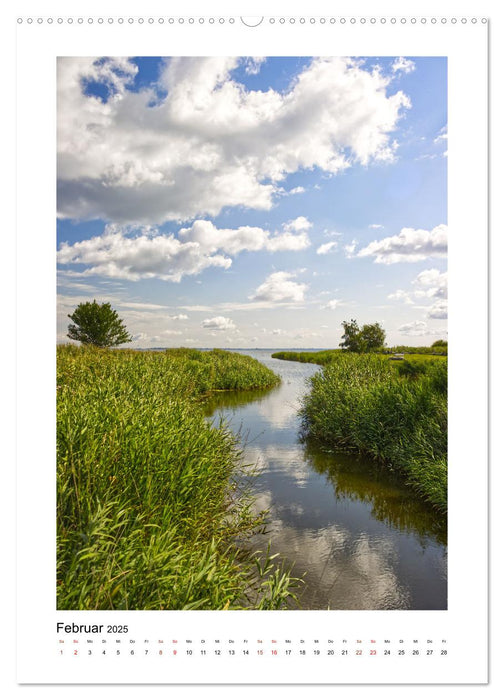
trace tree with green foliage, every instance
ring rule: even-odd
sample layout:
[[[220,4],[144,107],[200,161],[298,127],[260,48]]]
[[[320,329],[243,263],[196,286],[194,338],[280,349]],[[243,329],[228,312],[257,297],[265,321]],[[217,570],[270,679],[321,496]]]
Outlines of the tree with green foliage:
[[[364,348],[363,352],[367,352],[379,349],[383,347],[385,343],[385,331],[378,322],[373,324],[364,324],[360,333],[361,337],[361,341]]]
[[[109,303],[98,304],[94,299],[93,302],[87,302],[79,304],[73,313],[67,316],[74,322],[68,326],[67,336],[71,339],[79,341],[86,345],[92,345],[104,348],[131,342],[132,338],[127,331],[123,322]]]
[[[360,335],[360,329],[355,319],[351,319],[350,323],[346,321],[341,322],[344,329],[344,333],[342,337],[342,342],[340,343],[340,347],[351,352],[362,352],[362,347]]]
[[[432,343],[431,347],[435,347],[444,348],[448,346],[448,342],[445,340],[440,340],[437,340]]]
[[[354,318],[349,322],[343,321],[344,333],[340,345],[343,349],[351,352],[362,353],[370,352],[378,349],[384,346],[385,342],[385,332],[379,323],[369,324],[364,324],[361,329]]]

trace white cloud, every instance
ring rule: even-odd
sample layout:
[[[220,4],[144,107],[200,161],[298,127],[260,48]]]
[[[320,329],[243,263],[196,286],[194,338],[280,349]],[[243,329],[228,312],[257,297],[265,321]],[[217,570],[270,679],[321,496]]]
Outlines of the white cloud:
[[[277,194],[284,196],[289,196],[299,194],[306,192],[306,189],[302,186],[298,186],[296,187],[289,189],[291,190],[286,190],[282,188],[277,188]]]
[[[434,138],[434,143],[439,143],[447,140],[448,139],[447,126],[445,125],[438,133],[435,139]]]
[[[65,276],[60,273],[58,276],[58,287],[66,289],[75,289],[82,293],[86,292],[92,294],[100,294],[100,290],[98,286],[79,282],[72,282],[66,281]]]
[[[445,300],[440,300],[431,307],[428,312],[428,317],[434,319],[447,319],[448,315],[448,302]]]
[[[169,330],[166,330],[162,331],[161,335],[172,336],[182,335],[182,331],[180,331],[168,329]]]
[[[169,317],[173,320],[188,320],[189,317],[185,314],[176,314],[178,315],[173,315]]]
[[[395,292],[388,295],[387,298],[389,299],[403,301],[408,304],[412,304],[413,303],[409,294],[403,290],[401,289],[400,289]]]
[[[262,301],[276,303],[303,302],[304,298],[304,294],[308,287],[306,284],[294,282],[292,279],[296,274],[280,271],[271,274],[256,290],[254,294],[248,298],[254,301]]]
[[[447,226],[442,224],[429,231],[421,229],[403,228],[398,235],[385,238],[379,241],[375,240],[357,253],[358,257],[374,256],[376,263],[391,264],[402,262],[417,262],[432,257],[445,257],[447,253]]]
[[[213,318],[205,319],[202,323],[203,328],[210,329],[216,331],[225,331],[234,330],[236,327],[233,321],[229,318],[218,316]]]
[[[103,60],[63,57],[58,60],[58,216],[82,219],[100,218],[121,223],[158,223],[170,220],[188,220],[206,215],[215,216],[225,207],[241,206],[268,211],[287,176],[305,168],[316,168],[333,175],[353,165],[393,160],[397,145],[391,138],[404,109],[411,105],[402,91],[390,92],[391,79],[378,70],[367,71],[358,61],[339,57],[313,59],[284,92],[249,90],[230,76],[240,62],[252,74],[260,67],[260,60],[218,57],[166,59],[158,82],[133,93],[129,88],[138,69],[131,60],[118,58]],[[111,93],[106,101],[84,93],[86,80],[105,84]]]
[[[334,310],[339,307],[343,305],[345,303],[341,300],[337,299],[334,299],[329,301],[321,308],[325,309]]]
[[[379,224],[371,224],[370,223],[369,228],[374,229],[383,229],[384,227],[383,225]]]
[[[422,271],[411,283],[419,288],[415,292],[415,296],[442,299],[446,299],[448,292],[448,276],[446,272],[442,273],[437,269],[433,268]]]
[[[323,244],[318,248],[316,252],[320,255],[324,255],[331,252],[336,252],[338,248],[338,242],[335,241]]]
[[[301,232],[306,231],[311,228],[313,224],[304,216],[300,216],[295,219],[290,221],[283,225],[284,229],[289,232]]]
[[[388,299],[403,301],[408,304],[413,304],[412,295],[417,299],[426,299],[435,300],[435,303],[430,307],[416,307],[427,309],[427,317],[435,319],[447,319],[447,304],[446,300],[448,292],[448,278],[446,273],[434,268],[421,271],[411,283],[414,287],[413,293],[409,293],[401,289],[393,293],[388,295]]]
[[[131,308],[135,310],[150,311],[155,311],[164,309],[168,308],[166,306],[157,304],[136,302],[121,302],[119,306],[126,308]]]
[[[174,234],[159,234],[155,228],[142,229],[138,235],[132,237],[130,227],[122,227],[112,224],[106,226],[103,235],[72,244],[62,243],[57,258],[59,265],[78,264],[87,266],[84,271],[70,274],[82,276],[97,275],[134,281],[154,277],[168,281],[178,282],[186,275],[196,275],[209,267],[229,268],[232,263],[231,257],[243,251],[254,251],[265,250],[271,252],[303,250],[311,244],[307,233],[312,224],[305,217],[301,216],[282,225],[281,230],[273,233],[257,227],[242,226],[236,229],[218,229],[211,221],[197,220],[188,228],[180,229],[176,238]]]
[[[262,63],[264,63],[266,59],[265,57],[249,57],[245,59],[245,73],[248,75],[255,75],[259,73],[261,68]]]
[[[397,73],[398,72],[403,72],[407,74],[415,70],[416,66],[412,60],[402,57],[398,57],[394,62],[391,67],[393,72]]]
[[[87,266],[81,275],[98,275],[135,281],[147,278],[157,278],[177,282],[185,275],[194,275],[211,266],[229,268],[232,262],[230,258],[222,255],[213,255],[202,252],[198,244],[192,242],[182,243],[172,234],[163,234],[153,237],[144,233],[136,237],[128,237],[120,228],[108,224],[103,235],[71,244],[63,243],[58,252],[57,259],[59,264],[82,264]]]
[[[311,331],[304,329],[303,329],[293,336],[297,339],[314,338],[321,337],[321,334],[316,332]]]
[[[345,257],[350,258],[354,257],[355,255],[355,251],[357,244],[357,240],[355,239],[349,244],[344,245]]]
[[[213,254],[219,250],[233,256],[245,250],[252,251],[266,250],[272,252],[291,250],[292,251],[302,250],[311,245],[307,232],[312,225],[305,217],[301,216],[296,219],[283,224],[280,232],[275,232],[272,236],[270,232],[258,227],[242,226],[237,229],[217,229],[212,222],[204,220],[198,220],[193,223],[190,228],[182,228],[178,233],[185,241],[197,243],[201,250],[207,254]]]
[[[402,335],[409,336],[419,336],[432,335],[434,332],[428,329],[426,322],[422,321],[416,321],[409,323],[405,324],[399,327],[398,330]]]

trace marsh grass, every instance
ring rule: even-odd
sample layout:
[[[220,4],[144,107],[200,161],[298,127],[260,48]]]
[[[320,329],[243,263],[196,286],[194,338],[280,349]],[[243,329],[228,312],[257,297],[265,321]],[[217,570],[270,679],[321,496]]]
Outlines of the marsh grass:
[[[301,411],[304,434],[334,447],[369,455],[379,462],[405,475],[406,481],[425,499],[440,511],[446,511],[447,505],[447,362],[428,362],[411,364],[408,371],[405,364],[400,372],[396,367],[397,363],[385,361],[382,356],[341,353],[337,360],[327,365],[310,379],[311,391],[304,398]]]
[[[264,514],[254,514],[250,487],[253,471],[242,466],[237,438],[222,424],[212,427],[204,418],[202,399],[211,391],[272,386],[279,381],[276,375],[252,358],[222,351],[203,352],[181,349],[161,353],[124,350],[103,350],[66,345],[57,348],[57,609],[277,609],[294,599],[299,580],[291,578],[271,553],[252,552],[248,543],[251,535],[264,528]]]
[[[334,349],[335,350],[309,351],[281,351],[273,353],[272,357],[276,359],[306,363],[310,363],[323,365],[328,364],[338,358],[343,352],[342,350]]]
[[[348,352],[340,349],[328,349],[330,350],[312,351],[280,351],[272,354],[273,358],[283,360],[317,364],[323,366],[338,360],[341,356],[350,354]],[[405,360],[418,362],[435,361],[447,362],[447,350],[436,351],[430,348],[418,348],[401,346],[396,351],[406,353]],[[391,357],[395,352],[394,348],[383,351],[373,351],[373,355],[381,358],[386,361],[390,361]]]

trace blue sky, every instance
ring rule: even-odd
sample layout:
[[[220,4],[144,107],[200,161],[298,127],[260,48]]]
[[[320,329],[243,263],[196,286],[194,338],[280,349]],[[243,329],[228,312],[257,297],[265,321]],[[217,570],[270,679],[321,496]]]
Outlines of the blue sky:
[[[378,321],[385,327],[388,344],[430,345],[435,339],[447,337],[447,109],[446,58],[390,57],[330,58],[60,58],[58,66],[58,342],[66,342],[68,316],[82,300],[110,301],[134,338],[133,347],[337,347],[342,335],[341,322],[355,317],[359,324]]]

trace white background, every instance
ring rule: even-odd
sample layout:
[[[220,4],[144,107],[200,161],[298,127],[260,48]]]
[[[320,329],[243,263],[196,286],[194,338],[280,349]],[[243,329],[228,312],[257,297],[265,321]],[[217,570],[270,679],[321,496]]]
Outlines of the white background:
[[[191,14],[215,15],[260,14],[281,14],[282,10],[288,8],[287,12],[291,15],[305,15],[330,14],[336,10],[333,3],[311,2],[307,6],[300,2],[241,4],[239,11],[234,4],[221,2],[212,3],[154,3],[142,2],[141,6],[133,3],[96,3],[91,1],[84,4],[73,4],[71,10],[60,3],[19,3],[13,10],[12,15],[5,18],[7,41],[5,45],[8,51],[3,60],[4,92],[6,107],[12,106],[14,90],[13,77],[13,17],[21,14],[26,15],[33,11],[35,16],[64,13],[91,15],[96,14],[104,15],[109,14],[135,15],[180,14],[187,16]],[[492,8],[491,3],[479,2],[476,7],[470,3],[461,2],[415,3],[402,3],[382,2],[379,7],[380,15],[433,15],[479,16],[491,16],[492,39],[491,46],[495,46],[497,58],[493,58],[493,80],[497,85],[498,77],[498,51],[502,60],[502,50],[498,43],[503,39],[502,27],[497,26],[502,22],[502,13]],[[487,687],[428,688],[408,687],[378,687],[368,688],[349,686],[342,688],[317,687],[316,690],[299,687],[292,687],[282,690],[295,697],[314,692],[322,696],[342,692],[349,697],[360,696],[361,692],[388,695],[398,692],[412,694],[416,692],[429,693],[438,691],[445,696],[453,691],[460,697],[470,692],[472,698],[477,693],[494,694],[503,676],[499,676],[499,653],[502,648],[498,639],[499,633],[497,625],[493,628],[494,638],[492,649],[493,662],[491,666],[492,684]],[[172,689],[156,687],[142,688],[121,687],[88,689],[81,687],[64,688],[58,687],[47,688],[15,687],[14,682],[13,664],[9,663],[5,681],[11,691],[20,694],[35,692],[38,696],[57,696],[61,693],[76,695],[92,692],[106,692],[108,696],[135,696],[139,693],[172,693],[179,697],[190,697],[193,691],[185,686]],[[15,319],[12,306],[14,283],[12,277],[7,277],[7,286],[3,296],[4,304],[3,346],[6,358],[2,364],[4,368],[3,383],[4,389],[13,389],[13,365],[15,357],[12,345],[13,341]],[[14,588],[13,567],[14,552],[13,529],[14,516],[11,508],[6,508],[6,524],[2,530],[7,536],[3,544],[9,556],[5,558],[6,588],[3,598],[4,608],[13,609]],[[474,343],[474,349],[467,348],[472,356],[479,352],[482,345],[481,335],[484,324],[484,310],[476,304],[470,311],[470,329],[465,331]],[[339,15],[347,14],[376,15],[377,3],[354,2],[350,3],[338,2],[337,11]],[[492,259],[495,266],[496,288],[493,292],[494,296],[494,308],[498,314],[498,296],[503,293],[498,284],[498,264],[502,250],[502,243],[497,235],[497,223],[494,223],[494,236],[492,242]],[[4,273],[12,272],[14,251],[12,247],[13,237],[13,224],[6,223],[5,234],[2,241],[4,253]],[[12,503],[13,483],[13,457],[6,461],[4,469],[4,501]],[[493,167],[497,169],[499,155],[502,151],[502,137],[497,133],[498,123],[502,121],[502,114],[500,120],[494,116],[492,136]],[[13,643],[13,617],[4,628],[3,639],[4,648],[3,660],[12,659]],[[214,689],[221,696],[230,693],[247,696],[258,691],[267,697],[270,689],[263,687],[255,689],[250,687],[238,688],[224,688]],[[12,157],[14,118],[11,110],[6,116],[9,120],[2,131],[4,138],[4,148],[9,149]],[[32,332],[31,337],[28,333],[22,343],[30,342],[30,349],[34,364],[42,356],[39,345],[40,338]],[[495,470],[492,476],[492,495],[497,495],[502,482],[495,457]],[[5,421],[12,418],[12,393],[5,393],[3,405],[7,408]],[[3,170],[8,184],[13,182],[12,158]],[[497,620],[500,606],[498,595],[494,595],[492,602],[492,617]],[[502,376],[499,372],[499,368],[493,364],[493,387],[499,387]],[[423,51],[416,51],[411,46],[412,50],[399,51],[394,48],[391,53],[400,53],[418,56]],[[500,109],[501,105],[495,103],[499,98],[498,90],[494,89],[492,96],[494,108]],[[494,535],[498,524],[499,510],[495,500]],[[470,630],[466,624],[459,632],[470,640]],[[7,194],[4,186],[4,201],[8,203],[13,201],[13,193]],[[38,317],[45,310],[33,308],[33,317]],[[34,127],[37,126],[36,100],[34,98]],[[29,525],[33,532],[37,532],[37,523],[35,519]],[[68,53],[95,53],[91,48],[86,51],[68,51]],[[235,53],[252,53],[256,55],[263,52],[242,50]],[[462,167],[470,168],[473,161],[469,158],[467,164],[461,163]],[[471,45],[467,45],[467,58],[471,58]],[[452,323],[450,320],[450,340],[453,344]],[[24,314],[21,320],[24,326],[29,319]],[[7,435],[12,435],[11,424],[7,423],[8,427]],[[318,53],[308,51],[303,47],[303,54]],[[478,547],[478,542],[470,542],[471,547]],[[481,403],[477,406],[479,411],[485,411]],[[452,540],[450,540],[450,557],[452,553]],[[452,247],[449,252],[451,265]],[[38,86],[34,85],[34,97]],[[450,229],[453,222],[450,214]],[[271,689],[276,694],[282,691]],[[449,270],[452,283],[452,269]],[[109,49],[106,53],[116,53]],[[450,141],[453,136],[450,129]],[[495,340],[498,348],[499,339]]]

